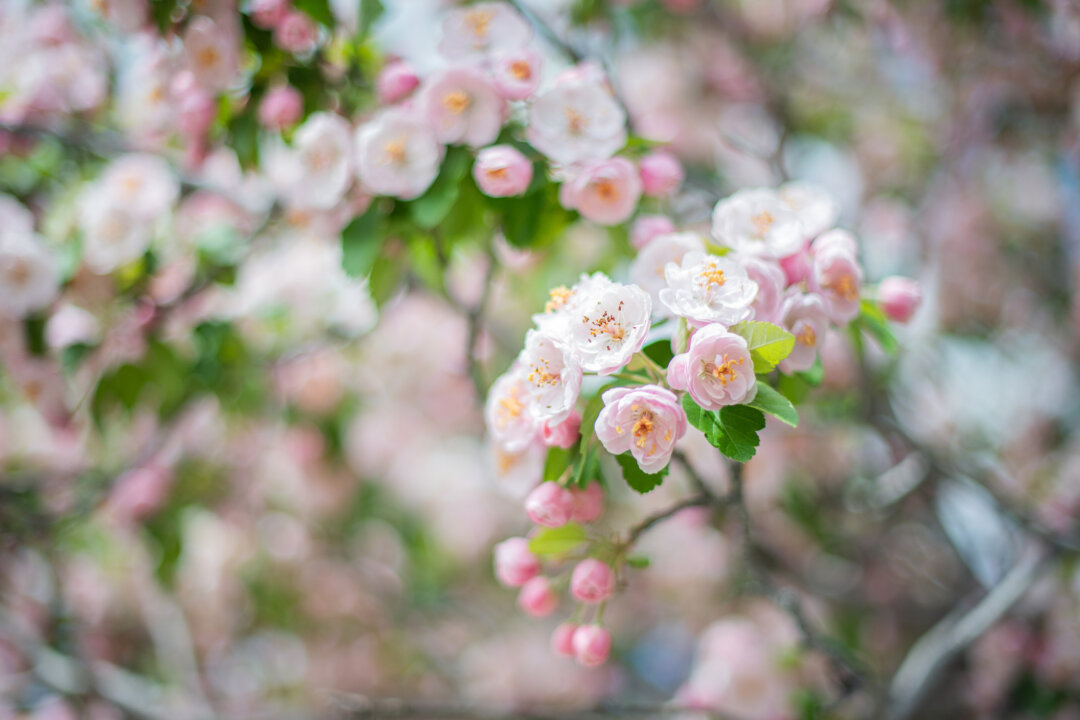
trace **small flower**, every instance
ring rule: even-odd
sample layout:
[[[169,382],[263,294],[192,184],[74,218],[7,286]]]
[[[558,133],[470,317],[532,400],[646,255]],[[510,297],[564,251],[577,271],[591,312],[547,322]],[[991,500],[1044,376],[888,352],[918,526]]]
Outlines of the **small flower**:
[[[821,297],[814,294],[805,294],[792,287],[784,297],[779,314],[779,324],[795,336],[794,350],[779,364],[780,370],[785,373],[807,370],[814,365],[820,345],[824,340],[829,320]]]
[[[438,141],[447,144],[464,143],[474,147],[490,144],[498,135],[507,112],[505,101],[499,96],[490,80],[477,70],[470,68],[450,68],[432,77],[421,90],[423,111]]]
[[[806,236],[798,214],[770,188],[742,190],[719,202],[713,211],[713,234],[718,242],[745,254],[781,258],[798,251]]]
[[[631,230],[630,240],[633,248],[640,252],[654,239],[661,236],[676,233],[675,224],[668,217],[661,215],[640,215],[635,221]]]
[[[260,102],[258,110],[258,119],[261,125],[272,130],[283,130],[293,126],[301,117],[303,113],[303,100],[298,90],[288,85],[280,85],[270,89]]]
[[[559,603],[559,596],[552,587],[550,582],[546,577],[538,576],[526,582],[522,587],[518,597],[518,606],[527,614],[534,617],[545,617],[555,611]]]
[[[219,92],[229,87],[237,75],[239,68],[239,41],[235,35],[217,24],[205,15],[194,16],[184,32],[183,45],[188,68],[193,73],[200,86],[213,93]]]
[[[661,235],[654,239],[642,249],[631,265],[630,272],[630,279],[649,293],[653,301],[654,314],[662,317],[671,315],[669,308],[660,302],[659,295],[661,290],[666,287],[665,269],[669,263],[679,264],[688,252],[705,252],[705,243],[701,236],[692,232]]]
[[[673,358],[668,369],[668,382],[674,390],[686,390],[698,405],[707,410],[717,410],[726,405],[742,404],[751,400],[756,395],[757,387],[752,360],[745,339],[738,335],[729,332],[719,325],[712,324],[695,331],[691,338],[688,351]]]
[[[495,443],[505,452],[515,453],[523,450],[536,440],[539,424],[529,407],[529,395],[525,369],[519,365],[514,365],[493,383],[485,408],[485,418],[488,430]]]
[[[533,165],[520,151],[509,145],[498,145],[485,148],[479,152],[473,168],[473,177],[482,192],[491,197],[508,197],[523,194],[529,186],[533,177]]]
[[[658,292],[659,300],[673,313],[698,325],[717,322],[727,326],[747,319],[752,313],[751,306],[759,287],[748,275],[745,269],[733,259],[695,251],[687,253],[679,264],[670,262],[665,269],[666,287]]]
[[[168,164],[162,157],[146,154],[136,153],[124,155],[112,161],[101,175],[98,183],[110,202],[123,207],[137,216],[152,220],[158,219],[170,212],[179,195],[179,184]]]
[[[318,43],[318,29],[310,17],[302,11],[290,10],[276,26],[274,30],[274,42],[285,51],[297,55],[304,55],[313,51]]]
[[[597,419],[595,427],[596,435],[609,452],[616,455],[629,451],[645,473],[657,473],[668,464],[675,444],[687,431],[687,419],[677,397],[670,390],[654,385],[634,387],[618,387],[605,391],[602,397],[604,406]]]
[[[441,37],[438,47],[439,52],[448,60],[473,62],[485,60],[492,54],[504,51],[516,51],[526,46],[532,37],[531,27],[521,15],[507,4],[502,2],[480,2],[450,11],[443,20]]]
[[[4,233],[0,238],[0,316],[19,318],[49,305],[58,293],[59,275],[55,260],[38,236],[31,234]]]
[[[374,194],[391,196],[406,200],[413,199],[421,195],[437,177],[444,150],[427,124],[400,110],[392,110],[383,113],[357,130],[355,142],[357,173],[363,186]]]
[[[529,549],[528,542],[525,538],[515,537],[503,541],[495,546],[494,553],[494,568],[496,577],[501,584],[508,587],[520,587],[540,572],[540,561]]]
[[[826,312],[835,324],[844,325],[852,320],[859,312],[862,271],[857,260],[855,238],[845,230],[835,229],[820,236],[811,244],[812,270],[810,281],[811,288],[820,294],[825,303]]]
[[[395,61],[386,65],[380,72],[376,80],[376,91],[379,102],[385,105],[390,105],[403,99],[413,92],[419,84],[419,78],[411,65],[404,61]]]
[[[539,421],[562,422],[572,412],[580,390],[582,379],[582,370],[573,355],[552,337],[540,331],[531,330],[527,333],[525,346],[517,362],[525,369],[525,377],[530,398],[529,407],[534,417]]]
[[[631,357],[643,347],[650,326],[651,299],[640,287],[611,282],[601,275],[602,280],[594,280],[575,292],[569,311],[564,317],[569,331],[565,343],[577,357],[583,371],[607,375],[614,373],[628,363]]]
[[[560,189],[560,201],[565,208],[578,210],[584,218],[601,225],[614,225],[624,222],[633,214],[642,191],[640,179],[632,162],[624,158],[618,157],[591,163],[572,179],[564,182]]]
[[[573,636],[572,643],[575,656],[579,663],[587,667],[593,667],[605,664],[610,654],[612,639],[609,631],[599,625],[591,624],[578,627]]]
[[[613,595],[615,586],[615,575],[610,565],[594,558],[585,558],[575,568],[571,577],[570,587],[572,595],[578,600],[585,603],[596,604],[608,599]]]
[[[529,142],[538,150],[558,163],[571,164],[608,158],[626,144],[625,113],[606,86],[590,72],[583,72],[568,77],[535,97],[530,105],[528,135]]]
[[[287,189],[288,203],[294,207],[327,209],[336,205],[342,198],[348,188],[352,174],[352,147],[349,124],[342,117],[331,113],[322,112],[312,114],[296,132],[291,160],[295,169],[291,171],[292,177]]]
[[[558,654],[570,657],[575,655],[573,643],[573,636],[578,628],[577,624],[570,622],[564,622],[557,626],[552,635],[551,640],[551,646],[553,651]]]
[[[525,510],[531,521],[544,527],[561,527],[569,521],[573,510],[574,498],[568,490],[554,482],[543,482],[528,495],[525,504]]]
[[[583,523],[593,522],[602,515],[604,507],[604,491],[598,482],[592,482],[584,489],[571,489],[570,491],[574,499],[573,508],[571,518],[574,522]]]
[[[922,293],[919,283],[911,278],[896,276],[892,276],[882,280],[878,288],[878,296],[882,309],[888,318],[899,323],[907,323],[918,308],[922,298]]]
[[[152,224],[145,218],[135,216],[127,206],[114,205],[98,186],[86,192],[80,199],[80,226],[83,232],[83,261],[90,270],[99,275],[109,274],[118,268],[139,259],[149,247],[153,236]]]
[[[657,151],[647,154],[639,160],[640,175],[644,194],[650,197],[667,197],[677,192],[685,178],[685,173],[679,160],[671,153],[664,151]]]
[[[533,94],[539,85],[542,60],[540,54],[533,50],[526,48],[515,51],[500,53],[495,57],[492,71],[495,87],[502,96],[509,100],[524,100]]]
[[[558,423],[554,423],[549,420],[544,422],[541,428],[541,439],[546,447],[558,447],[566,450],[577,444],[580,439],[580,427],[582,420],[581,414],[575,409],[568,417]]]

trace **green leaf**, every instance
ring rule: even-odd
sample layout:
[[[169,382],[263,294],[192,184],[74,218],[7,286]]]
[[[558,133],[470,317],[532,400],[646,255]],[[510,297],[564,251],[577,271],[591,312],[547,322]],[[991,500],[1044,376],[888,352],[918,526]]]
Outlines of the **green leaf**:
[[[647,357],[655,362],[660,366],[666,368],[674,356],[671,341],[667,339],[661,339],[646,346],[643,351]]]
[[[372,270],[379,255],[385,236],[386,214],[381,212],[377,202],[373,202],[365,213],[353,219],[344,229],[341,234],[342,250],[342,267],[349,277],[366,277]]]
[[[572,551],[587,539],[585,529],[576,523],[569,523],[560,527],[542,529],[529,541],[529,550],[535,554],[543,556],[552,555],[562,555]]]
[[[898,343],[890,328],[888,320],[884,313],[876,302],[864,298],[860,305],[860,314],[856,321],[859,327],[874,338],[886,353],[894,355],[898,348]]]
[[[747,321],[731,326],[728,330],[743,337],[747,342],[754,364],[754,373],[766,373],[771,371],[778,363],[789,355],[794,348],[795,338],[793,334],[772,323],[757,321]]]
[[[605,387],[597,391],[596,395],[589,399],[582,415],[582,422],[580,427],[581,437],[578,447],[578,455],[572,466],[571,475],[571,484],[583,489],[597,474],[599,465],[596,461],[594,444],[595,426],[596,419],[603,408],[602,393],[609,388]]]
[[[648,557],[640,555],[635,555],[627,558],[627,563],[631,568],[642,569],[650,567],[651,562]]]
[[[811,387],[816,387],[820,386],[824,378],[824,372],[823,363],[819,354],[813,366],[807,370],[795,373],[800,377],[806,381]]]
[[[458,198],[461,183],[471,163],[471,154],[463,147],[452,147],[447,153],[438,176],[430,188],[420,197],[409,204],[412,220],[421,228],[431,230],[444,220]]]
[[[682,398],[682,406],[687,416],[689,423],[694,427],[707,435],[711,432],[717,421],[715,412],[705,410],[699,406],[695,402],[687,392]]]
[[[577,458],[577,447],[576,446],[566,449],[556,447],[549,448],[544,469],[543,480],[547,482],[558,480]]]
[[[747,405],[756,408],[777,418],[792,427],[797,427],[799,420],[797,411],[790,400],[772,387],[762,382],[757,382],[757,394],[752,402]]]
[[[384,7],[381,0],[360,0],[360,12],[358,33],[360,37],[366,37],[370,32],[373,25],[384,12]]]
[[[759,441],[758,432],[765,427],[765,416],[760,410],[744,405],[724,406],[717,414],[719,422],[707,436],[710,442],[726,456],[738,462],[746,462],[754,457]]]
[[[665,466],[660,472],[651,474],[644,472],[640,467],[636,459],[628,452],[615,456],[622,470],[624,478],[629,486],[638,493],[645,494],[662,484],[669,471],[669,467]]]
[[[306,13],[314,20],[329,28],[335,27],[335,19],[331,10],[328,0],[294,0],[294,7]]]

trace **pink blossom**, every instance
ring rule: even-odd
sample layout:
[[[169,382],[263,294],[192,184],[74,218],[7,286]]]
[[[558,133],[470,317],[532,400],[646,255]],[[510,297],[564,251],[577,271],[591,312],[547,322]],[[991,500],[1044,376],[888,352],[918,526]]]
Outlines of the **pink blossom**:
[[[479,152],[473,168],[473,177],[481,191],[491,197],[507,197],[523,194],[533,179],[533,165],[520,151],[509,145],[498,145],[485,148]]]
[[[109,496],[107,507],[109,514],[122,523],[136,522],[153,514],[165,504],[172,482],[172,473],[166,468],[154,465],[136,468],[126,472],[117,479]]]
[[[515,537],[503,541],[495,546],[494,553],[494,568],[496,577],[501,584],[508,587],[520,587],[540,572],[540,561],[529,549],[528,539]]]
[[[205,136],[213,122],[217,108],[211,95],[204,89],[198,85],[193,74],[189,70],[176,74],[172,84],[172,90],[177,112],[177,128],[182,135],[191,140],[200,140]]]
[[[779,309],[787,282],[786,275],[780,264],[769,259],[757,257],[747,257],[737,259],[746,270],[748,277],[758,285],[758,291],[751,306],[753,310],[753,319],[761,321],[773,321]]]
[[[597,419],[595,428],[597,436],[608,451],[617,455],[629,450],[645,473],[659,472],[668,464],[675,444],[687,431],[687,419],[678,399],[670,390],[654,385],[612,388],[603,393],[604,407]]]
[[[605,664],[610,654],[612,640],[610,632],[601,626],[593,624],[579,626],[574,633],[572,643],[575,656],[579,663],[587,667],[593,667]]]
[[[823,301],[818,295],[804,294],[796,288],[790,288],[783,299],[779,315],[779,324],[795,335],[795,346],[790,355],[779,363],[782,372],[787,373],[806,370],[813,366],[818,354],[818,349],[824,341],[828,325],[828,319]]]
[[[578,359],[583,371],[607,375],[616,372],[630,361],[631,357],[643,347],[650,326],[651,298],[638,286],[614,283],[598,272],[574,287],[569,304],[555,314],[554,319],[543,323],[549,326],[553,337],[561,337]],[[549,314],[540,318],[552,318]]]
[[[296,132],[293,141],[293,149],[285,155],[282,175],[287,203],[292,207],[328,209],[338,204],[348,189],[352,175],[353,158],[351,129],[348,122],[337,114],[326,112],[318,112],[309,116]]]
[[[602,515],[604,508],[604,490],[598,482],[592,482],[583,489],[570,489],[574,499],[574,503],[571,518],[574,522],[583,523],[593,522]]]
[[[492,71],[495,87],[502,96],[509,100],[524,100],[533,94],[539,85],[542,59],[539,53],[527,48],[498,54],[495,58]]]
[[[534,617],[542,617],[552,614],[559,604],[559,596],[552,587],[550,581],[545,576],[537,576],[526,582],[522,587],[518,596],[518,605],[525,613]]]
[[[59,270],[53,255],[46,247],[42,239],[36,234],[0,234],[0,318],[7,317],[20,318],[51,303],[58,293],[59,285]]]
[[[631,230],[630,240],[632,247],[640,252],[655,238],[662,235],[674,233],[676,229],[674,224],[668,217],[661,215],[640,215],[635,221]]]
[[[820,236],[812,243],[810,251],[813,263],[810,281],[811,288],[820,293],[825,303],[826,311],[832,321],[839,325],[843,325],[851,321],[859,312],[862,271],[857,259],[855,238],[845,230],[835,229]]]
[[[798,214],[771,189],[761,188],[741,190],[716,204],[713,215],[713,234],[718,242],[745,254],[779,258],[792,254],[802,245],[805,235]]]
[[[563,78],[553,87],[534,97],[529,110],[528,140],[535,148],[558,163],[571,164],[609,158],[626,143],[625,113],[602,80],[592,72],[580,72]]]
[[[557,626],[551,637],[551,646],[553,651],[558,654],[570,657],[575,655],[573,643],[573,638],[575,633],[578,628],[577,624],[570,622],[564,622]]]
[[[310,17],[304,12],[292,10],[287,12],[274,29],[274,42],[282,49],[295,55],[302,55],[312,52],[318,44],[318,29]]]
[[[99,340],[101,333],[100,323],[91,313],[77,306],[69,304],[63,304],[50,315],[46,327],[46,341],[50,347],[59,349],[80,343],[89,345],[94,344]]]
[[[585,167],[578,175],[563,184],[560,189],[560,201],[565,208],[578,210],[584,218],[602,225],[614,225],[624,222],[633,214],[642,191],[641,181],[632,162],[624,158],[616,157],[597,162]]]
[[[673,389],[686,390],[698,405],[708,410],[717,410],[726,405],[741,404],[748,402],[756,395],[757,387],[752,360],[745,339],[716,324],[710,324],[694,332],[691,338],[688,351],[673,358],[668,367],[668,382]]]
[[[665,269],[666,287],[659,291],[658,296],[661,303],[677,316],[685,318],[693,324],[700,325],[714,322],[730,325],[746,319],[752,314],[751,306],[758,291],[757,284],[749,278],[747,271],[739,262],[731,257],[714,255],[694,251],[686,253],[680,263],[668,263]]]
[[[419,78],[410,64],[401,60],[388,63],[380,72],[376,80],[376,91],[379,102],[385,105],[389,105],[398,102],[413,92],[419,84]]]
[[[464,67],[446,69],[428,79],[422,90],[421,102],[426,119],[440,142],[449,144],[464,143],[474,147],[490,144],[498,135],[507,112],[505,101],[499,96],[490,80],[476,69]]]
[[[525,510],[531,521],[544,527],[561,527],[569,521],[573,510],[574,498],[568,490],[555,482],[543,482],[529,494],[525,502]]]
[[[270,89],[262,99],[258,109],[258,120],[263,126],[272,130],[284,130],[296,124],[303,114],[303,100],[299,91],[289,85],[279,85]]]
[[[252,0],[249,11],[253,23],[260,28],[273,29],[283,21],[291,9],[291,0]]]
[[[812,272],[811,261],[809,251],[809,242],[807,242],[796,252],[779,259],[779,263],[784,272],[788,285],[795,285],[808,280]]]
[[[550,420],[544,421],[541,430],[541,437],[544,444],[549,447],[558,447],[564,449],[568,449],[574,446],[580,440],[580,427],[582,419],[581,414],[575,410],[571,414],[560,422],[554,423]]]
[[[907,277],[893,276],[882,280],[878,289],[878,296],[881,306],[887,317],[896,322],[905,323],[909,321],[917,309],[922,299],[921,287],[917,281]]]
[[[239,42],[235,35],[205,16],[200,15],[193,18],[185,30],[183,42],[187,65],[200,85],[211,93],[217,93],[229,87],[235,79],[239,69]]]
[[[392,196],[407,200],[420,196],[431,184],[437,176],[444,150],[427,124],[400,110],[393,110],[382,113],[359,129],[356,134],[357,172],[362,185],[374,194]]]
[[[667,197],[677,192],[686,176],[680,161],[672,153],[665,151],[655,151],[641,158],[639,165],[640,174],[644,194],[650,197]]]
[[[485,60],[492,54],[502,51],[515,51],[526,46],[532,37],[531,27],[525,19],[505,2],[480,2],[448,12],[443,22],[438,50],[447,60],[474,62]]]
[[[571,592],[577,600],[591,604],[596,604],[608,599],[613,595],[615,586],[615,577],[614,572],[610,565],[595,558],[586,558],[577,565],[572,573],[570,585]]]

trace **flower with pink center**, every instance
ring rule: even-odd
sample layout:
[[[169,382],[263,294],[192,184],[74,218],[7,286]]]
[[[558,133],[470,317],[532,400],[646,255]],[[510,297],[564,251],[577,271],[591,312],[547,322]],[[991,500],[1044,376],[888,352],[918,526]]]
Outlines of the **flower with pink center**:
[[[187,67],[194,75],[199,85],[211,93],[217,93],[229,87],[235,79],[239,70],[239,41],[236,35],[206,16],[198,15],[188,24],[184,33],[183,44]]]
[[[554,652],[560,655],[571,657],[575,655],[573,644],[573,636],[578,628],[577,624],[570,622],[564,622],[557,626],[551,637],[551,647]]]
[[[0,228],[0,317],[21,318],[30,313],[48,306],[58,294],[60,278],[56,261],[40,237],[31,233],[5,232]]]
[[[530,105],[527,135],[530,143],[553,161],[564,164],[580,163],[608,158],[626,144],[625,113],[603,81],[590,72],[576,74],[562,80],[549,89],[535,96]]]
[[[522,587],[518,596],[518,606],[527,614],[534,617],[544,617],[550,615],[559,605],[559,596],[555,591],[547,577],[537,576],[526,582]]]
[[[520,587],[540,573],[541,566],[539,560],[529,549],[528,539],[515,537],[503,541],[495,546],[494,553],[494,569],[496,577],[501,584],[508,587]]]
[[[592,482],[583,489],[571,489],[571,493],[575,499],[571,516],[571,521],[582,523],[593,522],[602,515],[604,507],[604,492],[599,482]]]
[[[521,365],[515,365],[495,381],[489,393],[485,408],[485,417],[487,428],[494,442],[504,451],[510,453],[520,452],[536,441],[540,423],[535,418],[529,407],[530,398],[528,389],[527,372]]]
[[[653,301],[654,313],[660,317],[670,316],[671,312],[668,307],[660,302],[659,292],[666,287],[665,270],[669,263],[679,264],[688,252],[704,252],[706,248],[703,238],[695,232],[664,234],[656,238],[642,249],[631,265],[630,272],[631,280],[649,293]]]
[[[882,309],[888,318],[899,323],[905,323],[909,321],[917,309],[922,299],[922,293],[919,283],[914,279],[898,276],[892,276],[882,280],[878,288],[878,298]]]
[[[575,568],[571,577],[570,587],[572,595],[578,600],[585,603],[594,604],[602,602],[608,599],[613,595],[615,587],[615,574],[610,565],[595,558],[585,558]]]
[[[677,192],[685,178],[685,172],[679,160],[669,152],[660,150],[650,153],[641,158],[639,162],[640,176],[644,194],[650,197],[667,197]]]
[[[509,197],[523,194],[529,186],[533,178],[533,165],[523,154],[511,145],[498,145],[485,148],[479,152],[473,167],[473,177],[482,192],[491,197]]]
[[[651,300],[646,292],[634,285],[625,285],[609,281],[595,282],[575,294],[567,324],[569,332],[565,335],[554,334],[553,337],[565,337],[565,343],[579,360],[582,371],[608,375],[617,372],[643,347],[650,326]]]
[[[687,419],[677,396],[669,390],[655,385],[619,387],[605,391],[602,397],[604,404],[595,424],[596,435],[607,450],[616,455],[629,451],[645,473],[657,473],[668,464],[676,442],[687,432]]]
[[[381,71],[376,80],[376,93],[380,104],[389,105],[395,103],[411,94],[419,84],[419,79],[413,67],[407,62],[399,60],[388,63]]]
[[[530,411],[539,422],[549,421],[557,423],[567,418],[573,410],[581,387],[583,373],[574,356],[552,336],[537,330],[530,330],[527,334],[524,348],[517,361],[525,369]]]
[[[661,215],[641,215],[635,221],[631,230],[630,240],[633,248],[640,252],[654,239],[661,236],[676,233],[675,224],[668,217]]]
[[[757,284],[758,290],[752,304],[753,314],[753,319],[761,321],[773,321],[779,309],[787,283],[785,272],[777,262],[769,259],[753,256],[736,258],[746,271],[749,278]]]
[[[728,326],[746,319],[753,313],[751,306],[758,291],[758,286],[749,276],[745,268],[734,259],[694,251],[686,254],[680,263],[669,263],[665,269],[666,286],[658,292],[659,299],[674,315],[685,318],[693,324],[700,325],[715,322]]]
[[[805,233],[798,214],[772,189],[760,188],[739,191],[718,203],[713,212],[713,234],[717,241],[742,253],[777,258],[785,257],[797,251],[805,238]]]
[[[444,150],[427,124],[400,110],[392,110],[381,114],[360,128],[355,138],[357,172],[362,185],[373,194],[391,196],[406,200],[415,198],[422,194],[437,177]]]
[[[532,522],[543,527],[561,527],[569,521],[573,511],[574,499],[569,490],[554,482],[543,482],[532,491],[526,499],[525,504],[526,513]]]
[[[610,655],[612,640],[610,632],[599,625],[592,624],[579,626],[574,633],[572,643],[575,657],[580,664],[587,667],[595,667],[604,664]]]
[[[572,179],[564,182],[560,188],[560,203],[568,209],[575,209],[585,218],[600,225],[614,225],[624,222],[633,214],[642,191],[640,179],[632,162],[621,156],[591,163]]]
[[[306,13],[296,10],[289,10],[274,29],[274,42],[282,49],[295,55],[304,55],[314,51],[318,43],[318,29],[314,22]]]
[[[777,191],[781,200],[796,213],[803,228],[803,238],[813,238],[833,227],[837,221],[839,210],[837,203],[823,187],[807,181],[792,181],[781,186]]]
[[[497,138],[507,112],[507,106],[489,79],[478,70],[466,67],[459,67],[445,70],[429,78],[421,90],[421,102],[424,114],[439,142],[450,144],[464,143],[473,147],[488,145]]]
[[[541,429],[541,438],[545,446],[568,449],[577,444],[580,439],[580,427],[582,420],[581,414],[574,409],[567,417],[556,424],[549,420],[543,422]]]
[[[841,325],[848,323],[859,313],[862,272],[857,259],[855,238],[846,230],[834,229],[818,237],[811,245],[812,269],[810,287],[821,295],[825,303],[826,312],[834,323]]]
[[[804,294],[796,288],[788,290],[781,304],[779,315],[779,324],[795,336],[794,350],[779,364],[780,370],[785,373],[807,370],[815,364],[819,348],[824,341],[829,322],[824,303],[820,296],[813,294]]]
[[[758,390],[751,357],[745,338],[725,330],[721,325],[711,324],[693,332],[687,352],[674,357],[668,367],[668,382],[673,389],[686,390],[698,405],[707,410],[717,410],[726,405],[742,404],[751,401]]]
[[[799,250],[792,254],[779,259],[780,266],[784,272],[788,286],[795,285],[809,280],[812,270],[809,249],[810,244],[807,240]]]
[[[492,71],[495,87],[502,96],[508,100],[523,100],[535,93],[540,81],[542,59],[539,53],[528,48],[522,48],[517,50],[497,54],[494,59]]]
[[[447,60],[473,62],[485,60],[493,54],[504,51],[514,51],[527,46],[532,37],[532,29],[528,22],[506,2],[480,2],[448,12],[444,19],[438,50]]]
[[[261,125],[269,129],[280,131],[291,127],[297,123],[303,114],[303,100],[299,91],[289,85],[278,85],[268,90],[258,106],[258,119]]]

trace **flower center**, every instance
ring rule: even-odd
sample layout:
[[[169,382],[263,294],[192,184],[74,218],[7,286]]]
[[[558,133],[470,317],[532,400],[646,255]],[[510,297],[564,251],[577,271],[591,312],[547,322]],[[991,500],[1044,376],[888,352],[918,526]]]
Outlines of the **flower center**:
[[[725,275],[722,269],[718,268],[715,264],[707,264],[704,269],[700,272],[698,277],[704,281],[704,285],[706,290],[710,289],[714,285],[719,287],[724,285],[726,281]]]
[[[826,286],[846,301],[855,301],[858,297],[858,291],[853,275],[845,273],[836,278]]]
[[[655,428],[655,416],[652,411],[648,409],[641,410],[632,428],[632,433],[635,439],[635,444],[640,448],[644,447],[649,437]]]
[[[508,171],[506,167],[490,167],[485,170],[486,175],[491,178],[500,180],[508,178]]]
[[[471,104],[471,100],[468,94],[461,90],[456,90],[447,94],[443,99],[444,106],[452,113],[456,115],[460,115],[465,112]]]
[[[589,331],[590,337],[596,338],[602,335],[606,335],[613,340],[620,342],[625,338],[625,330],[610,312],[604,311],[599,317],[591,320],[592,326]],[[582,320],[587,323],[591,321],[586,315]]]
[[[29,263],[23,258],[16,257],[11,260],[4,269],[4,275],[7,285],[17,288],[23,288],[28,284],[31,277],[31,272]]]
[[[574,291],[562,285],[551,289],[549,292],[550,299],[545,305],[545,312],[550,313],[563,307],[569,300],[573,294]]]
[[[557,384],[560,379],[559,375],[550,371],[550,362],[545,358],[540,358],[539,363],[531,365],[531,371],[528,376],[529,382],[534,383],[539,389],[546,385],[553,386]]]
[[[775,221],[774,216],[766,210],[751,216],[751,223],[759,236],[765,235]]]
[[[516,79],[524,81],[530,79],[532,75],[532,71],[528,62],[523,60],[516,60],[511,63],[509,67],[511,73]]]
[[[598,197],[605,202],[614,202],[618,200],[620,195],[617,185],[611,179],[599,179],[592,184]]]
[[[719,380],[721,384],[725,386],[737,378],[738,374],[734,366],[744,364],[744,357],[737,360],[729,360],[726,353],[719,364],[712,362],[703,362],[703,372]]]
[[[386,143],[384,146],[384,164],[403,165],[406,160],[406,144],[404,138],[399,138]]]
[[[499,400],[499,407],[497,411],[497,425],[501,429],[520,416],[524,407],[518,396],[518,389],[516,388]]]
[[[475,37],[479,41],[485,40],[490,30],[490,24],[494,14],[492,10],[480,10],[478,9],[467,12],[464,17],[464,22],[467,28]]]
[[[571,134],[576,135],[582,134],[586,125],[586,119],[583,114],[572,108],[566,107],[565,112],[567,120],[568,128]]]
[[[796,334],[796,340],[801,344],[808,347],[813,347],[816,343],[816,333],[811,325],[807,324]]]
[[[315,172],[320,172],[325,170],[331,166],[334,160],[335,153],[328,148],[309,149],[305,154],[306,164],[308,168]]]
[[[207,46],[197,51],[195,59],[198,66],[204,70],[208,70],[217,65],[220,58],[220,54],[213,46]]]

